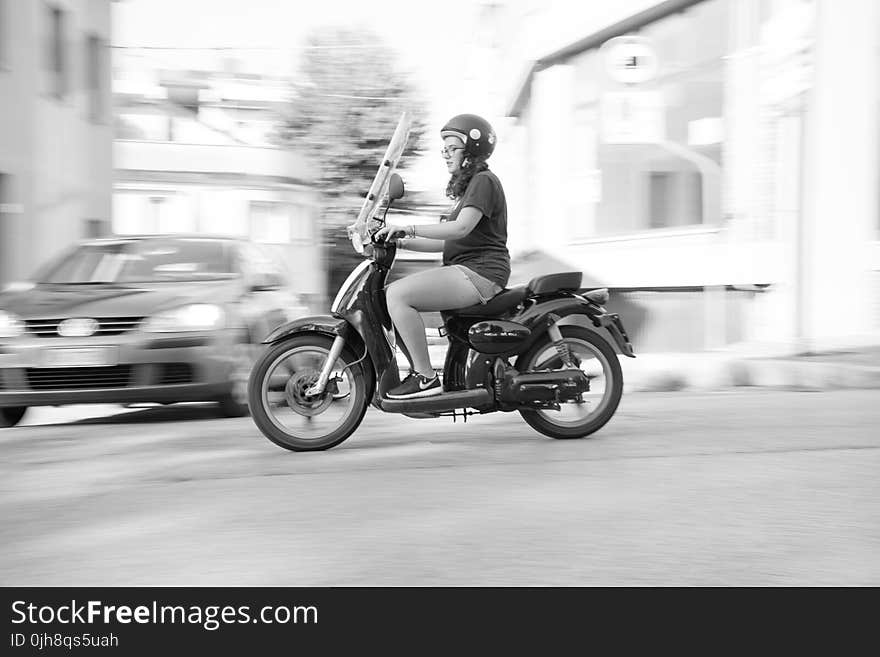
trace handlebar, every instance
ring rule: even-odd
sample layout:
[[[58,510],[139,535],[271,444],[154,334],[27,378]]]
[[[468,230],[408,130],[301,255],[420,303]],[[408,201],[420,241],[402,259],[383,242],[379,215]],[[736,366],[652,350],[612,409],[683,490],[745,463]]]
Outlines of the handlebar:
[[[407,232],[403,230],[395,230],[385,235],[384,239],[380,240],[376,240],[374,232],[371,236],[371,241],[374,243],[389,243],[394,241],[395,239],[405,237]]]
[[[364,255],[368,255],[365,250],[368,246],[374,245],[387,246],[393,244],[396,239],[407,236],[406,231],[401,229],[396,230],[380,239],[376,239],[376,233],[385,226],[385,222],[384,218],[375,217],[368,221],[366,225],[360,224],[359,229],[357,223],[348,226],[347,231],[353,247],[357,253]]]

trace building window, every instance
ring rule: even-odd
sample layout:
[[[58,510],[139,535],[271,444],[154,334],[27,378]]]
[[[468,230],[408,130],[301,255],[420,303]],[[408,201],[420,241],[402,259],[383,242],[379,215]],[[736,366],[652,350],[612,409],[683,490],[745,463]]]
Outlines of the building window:
[[[13,257],[13,231],[10,225],[10,218],[7,214],[7,194],[8,174],[4,174],[0,171],[0,285],[12,279],[12,266],[11,262]]]
[[[149,233],[156,233],[161,232],[161,227],[167,211],[168,199],[162,196],[150,196],[148,200],[148,210],[143,231]]]
[[[108,234],[108,222],[100,219],[85,219],[84,226],[85,237],[90,239],[102,237]]]
[[[308,206],[295,204],[291,206],[292,210],[291,215],[291,241],[302,242],[311,242],[312,238],[312,230],[311,213]]]
[[[634,86],[608,72],[608,53],[595,48],[574,58],[576,82],[573,131],[581,140],[573,166],[583,175],[592,170],[600,173],[601,191],[590,195],[589,207],[578,207],[578,217],[592,234],[578,237],[619,235],[673,227],[717,225],[720,215],[724,133],[725,57],[729,52],[731,0],[707,0],[638,29],[637,33],[661,63],[653,78]]]
[[[53,96],[60,99],[64,97],[68,91],[67,84],[67,71],[65,45],[65,12],[59,8],[48,6],[49,18],[48,67],[49,75],[49,93]]]
[[[699,173],[683,171],[651,171],[649,175],[648,204],[649,228],[662,228],[691,225],[702,223],[702,179]]]
[[[8,52],[7,52],[9,36],[9,26],[11,22],[9,16],[10,9],[7,5],[7,0],[0,0],[0,69],[5,68],[8,64]]]
[[[106,71],[105,60],[105,45],[103,40],[95,34],[86,36],[86,90],[88,97],[88,112],[89,120],[94,123],[101,122],[105,118],[104,101],[104,79]]]
[[[251,239],[256,242],[271,244],[285,244],[291,241],[290,221],[290,204],[279,202],[250,201],[250,229]]]
[[[655,228],[669,225],[671,216],[674,214],[671,202],[672,193],[671,188],[671,177],[674,175],[666,172],[651,172],[649,175],[649,205],[650,227]]]

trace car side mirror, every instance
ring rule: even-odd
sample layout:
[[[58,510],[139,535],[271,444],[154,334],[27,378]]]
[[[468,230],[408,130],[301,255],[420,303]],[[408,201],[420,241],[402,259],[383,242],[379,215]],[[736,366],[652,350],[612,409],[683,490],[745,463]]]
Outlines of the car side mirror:
[[[281,278],[274,274],[266,273],[256,276],[249,286],[249,291],[270,291],[277,290],[283,287],[283,282]]]

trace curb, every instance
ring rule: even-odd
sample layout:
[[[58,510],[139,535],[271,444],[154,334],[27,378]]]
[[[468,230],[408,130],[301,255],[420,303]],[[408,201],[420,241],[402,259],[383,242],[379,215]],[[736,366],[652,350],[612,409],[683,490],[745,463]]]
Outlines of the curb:
[[[623,362],[625,391],[666,392],[685,390],[715,390],[739,387],[757,387],[804,390],[871,389],[880,388],[880,366],[869,366],[837,362],[812,362],[795,359],[739,358],[707,359],[701,363],[657,364],[639,368],[628,367]]]
[[[852,389],[869,389],[880,388],[880,367],[832,362],[811,362],[794,359],[755,359],[747,362],[745,369],[746,380],[742,385],[765,387],[782,387],[809,390]]]

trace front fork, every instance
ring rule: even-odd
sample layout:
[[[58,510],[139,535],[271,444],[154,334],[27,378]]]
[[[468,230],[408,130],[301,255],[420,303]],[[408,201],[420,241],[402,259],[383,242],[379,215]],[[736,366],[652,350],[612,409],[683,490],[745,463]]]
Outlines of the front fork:
[[[327,384],[334,365],[340,356],[345,345],[345,340],[342,336],[337,335],[334,340],[326,360],[322,368],[317,382],[307,390],[305,394],[310,397],[317,396],[323,394]]]

